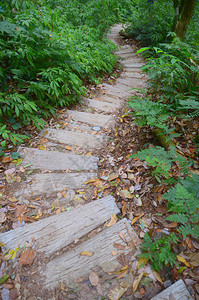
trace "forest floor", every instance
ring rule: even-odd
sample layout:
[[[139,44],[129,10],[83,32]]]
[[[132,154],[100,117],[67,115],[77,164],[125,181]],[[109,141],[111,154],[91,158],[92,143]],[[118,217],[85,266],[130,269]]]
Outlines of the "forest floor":
[[[159,144],[153,133],[147,128],[139,128],[133,121],[133,117],[127,103],[128,98],[135,95],[139,96],[146,87],[146,76],[140,71],[144,62],[140,56],[136,55],[137,44],[126,45],[118,36],[121,26],[114,26],[108,37],[121,46],[117,54],[120,58],[121,68],[116,68],[114,77],[106,77],[100,85],[90,87],[87,98],[73,108],[58,110],[58,116],[50,120],[49,125],[18,151],[23,157],[15,161],[9,161],[9,153],[2,166],[2,193],[0,218],[2,225],[0,239],[2,247],[0,277],[8,276],[1,286],[2,300],[17,299],[124,299],[150,299],[179,279],[183,278],[192,296],[196,293],[192,286],[198,287],[197,274],[188,268],[178,275],[175,268],[166,268],[159,273],[152,270],[149,264],[139,267],[144,261],[137,256],[140,252],[139,247],[146,231],[154,231],[156,236],[170,232],[177,225],[165,220],[167,203],[160,201],[162,188],[151,175],[150,169],[145,162],[129,157],[148,143],[152,146]],[[186,250],[186,245],[176,245],[176,252],[180,253]],[[199,246],[195,243],[196,253]]]

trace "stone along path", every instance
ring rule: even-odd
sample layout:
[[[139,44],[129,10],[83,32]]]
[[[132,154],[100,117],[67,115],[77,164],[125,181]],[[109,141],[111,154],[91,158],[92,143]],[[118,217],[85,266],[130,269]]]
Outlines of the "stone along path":
[[[93,99],[83,98],[81,111],[69,110],[61,118],[69,121],[64,129],[48,127],[43,134],[50,150],[21,147],[19,150],[23,158],[22,166],[27,167],[34,173],[28,177],[28,182],[23,183],[20,190],[16,191],[15,196],[20,198],[22,203],[27,203],[31,197],[41,197],[41,201],[45,202],[50,210],[51,202],[47,197],[60,193],[65,189],[84,191],[86,181],[97,178],[98,163],[99,158],[92,154],[96,149],[100,149],[107,138],[106,129],[114,125],[115,115],[114,115],[127,98],[135,92],[135,88],[144,88],[146,85],[144,76],[141,72],[142,62],[131,46],[126,45],[119,48],[118,55],[123,66],[123,72],[114,85],[106,84],[101,85],[101,96]],[[92,269],[107,262],[112,262],[117,265],[117,256],[112,255],[115,243],[126,244],[121,239],[121,235],[125,236],[127,244],[137,237],[128,221],[124,219],[109,227],[105,226],[106,221],[110,219],[112,215],[116,215],[120,212],[113,197],[109,195],[83,205],[76,205],[71,209],[5,233],[0,234],[0,241],[5,244],[6,248],[14,249],[20,244],[21,248],[29,243],[33,246],[34,251],[48,258],[44,269],[40,270],[41,290],[54,288],[62,282],[68,284],[79,277],[88,276]],[[122,29],[120,25],[115,25],[107,37],[117,44],[118,33]],[[96,235],[83,241],[73,248],[66,248],[94,230],[98,229]],[[126,248],[122,253],[128,253]]]

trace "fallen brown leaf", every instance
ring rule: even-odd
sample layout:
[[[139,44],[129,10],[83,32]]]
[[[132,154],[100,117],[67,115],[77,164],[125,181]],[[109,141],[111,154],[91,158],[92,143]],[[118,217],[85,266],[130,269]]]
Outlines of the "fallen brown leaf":
[[[89,257],[93,256],[94,252],[88,251],[82,251],[80,254],[80,256],[85,256]]]
[[[133,295],[135,293],[143,276],[144,274],[144,273],[143,271],[135,281],[134,279],[133,286]]]
[[[131,226],[132,225],[140,218],[145,214],[143,212],[142,214],[136,217],[135,216],[131,222]]]
[[[113,214],[111,217],[111,219],[109,223],[105,225],[108,227],[112,226],[113,225],[117,222],[117,218],[116,214]]]
[[[124,250],[125,249],[125,245],[124,245],[117,243],[112,244],[115,245],[113,246],[119,250]]]
[[[102,288],[100,283],[98,283],[97,288],[96,286],[97,291],[100,296],[103,296],[103,293]]]
[[[34,252],[32,249],[33,248],[29,248],[23,252],[20,258],[19,262],[21,266],[26,265],[30,265],[28,266],[32,265],[33,262],[35,257]]]
[[[183,263],[188,267],[192,267],[191,266],[189,263],[184,257],[177,255],[178,262],[179,261]]]
[[[99,278],[97,274],[95,272],[91,272],[89,276],[90,283],[94,286],[97,286],[99,282]]]
[[[127,274],[128,270],[127,269],[125,270],[117,277],[115,278],[119,279],[122,278]]]
[[[161,277],[158,272],[154,271],[153,272],[153,273],[155,277],[157,280],[158,281],[162,284],[163,284],[163,281]]]
[[[127,241],[125,235],[120,232],[118,232],[119,237],[127,244],[129,243]]]
[[[133,195],[127,190],[121,190],[119,193],[121,197],[131,199],[133,198]]]
[[[119,177],[119,173],[117,172],[110,174],[107,180],[110,181],[111,181]]]
[[[6,221],[6,213],[4,212],[0,212],[0,224],[1,224]]]
[[[13,160],[11,156],[7,156],[2,159],[2,163],[9,163],[13,161],[11,160]]]
[[[108,295],[109,299],[112,300],[119,300],[122,296],[127,290],[127,288],[123,287],[116,287],[115,289],[111,290],[109,294]]]
[[[125,202],[122,207],[122,212],[123,216],[125,216],[127,212],[127,208]]]

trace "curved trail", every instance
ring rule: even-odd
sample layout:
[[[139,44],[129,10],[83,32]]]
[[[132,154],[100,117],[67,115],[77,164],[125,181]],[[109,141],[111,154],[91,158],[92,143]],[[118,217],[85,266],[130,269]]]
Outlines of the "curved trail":
[[[90,202],[82,198],[76,199],[74,191],[80,190],[82,195],[86,191],[85,182],[97,177],[98,164],[99,158],[92,154],[96,149],[100,149],[101,145],[107,141],[106,129],[114,125],[115,113],[134,92],[133,88],[145,88],[146,84],[141,69],[143,63],[132,47],[126,45],[120,47],[116,54],[121,57],[121,63],[123,67],[123,71],[114,85],[106,84],[100,85],[101,90],[100,97],[92,99],[82,98],[83,105],[80,111],[74,110],[67,110],[61,117],[66,124],[64,129],[57,128],[52,126],[44,130],[43,136],[46,141],[44,149],[32,148],[19,148],[23,158],[22,166],[28,166],[29,170],[33,170],[33,174],[28,176],[28,182],[23,183],[20,190],[16,191],[15,195],[21,199],[21,203],[29,203],[30,198],[41,197],[40,204],[45,204],[51,211],[51,198],[55,195],[65,192],[65,202],[70,206],[75,203],[71,209],[5,233],[0,235],[0,240],[10,249],[15,249],[20,243],[20,247],[31,245],[37,255],[41,254],[48,259],[37,271],[38,277],[40,281],[39,285],[40,291],[31,292],[31,282],[26,286],[27,292],[27,297],[33,293],[41,299],[50,299],[49,294],[43,295],[45,289],[50,290],[54,289],[62,282],[68,285],[79,277],[88,277],[91,271],[98,266],[113,263],[115,267],[119,266],[117,258],[121,253],[127,254],[131,250],[129,246],[137,237],[127,220],[123,219],[110,227],[103,226],[109,219],[120,212],[111,194]],[[123,28],[119,25],[115,25],[107,36],[111,40],[117,45],[118,32]],[[68,246],[75,243],[93,230],[97,230],[97,234],[88,238],[72,248],[68,250]],[[113,244],[123,244],[122,250],[117,249],[117,255],[113,254],[116,249]],[[123,287],[122,294],[126,291],[128,287]],[[126,241],[121,239],[121,235],[125,235]],[[94,299],[92,295],[84,299]],[[51,299],[58,299],[52,294]],[[106,295],[105,286],[103,294]],[[69,190],[67,195],[65,190]]]

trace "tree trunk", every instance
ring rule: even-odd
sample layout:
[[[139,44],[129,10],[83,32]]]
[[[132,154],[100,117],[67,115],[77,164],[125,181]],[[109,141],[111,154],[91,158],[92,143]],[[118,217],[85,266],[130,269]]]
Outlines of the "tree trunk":
[[[174,30],[178,37],[184,40],[188,25],[191,19],[196,1],[197,0],[180,0],[182,1],[177,0],[173,0],[174,4],[175,11],[174,26]]]

